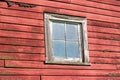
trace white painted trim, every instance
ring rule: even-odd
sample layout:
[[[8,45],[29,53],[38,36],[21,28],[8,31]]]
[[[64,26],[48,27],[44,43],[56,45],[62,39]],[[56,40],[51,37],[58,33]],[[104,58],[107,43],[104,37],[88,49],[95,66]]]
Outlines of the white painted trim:
[[[44,15],[45,19],[44,17],[45,25],[45,35],[46,49],[46,63],[59,63],[68,64],[66,63],[73,64],[89,64],[89,56],[88,43],[87,28],[87,19],[82,17],[71,16],[58,14],[50,13],[45,13]],[[52,55],[52,32],[50,26],[51,28],[51,20],[60,21],[71,22],[75,23],[82,24],[82,29],[81,27],[82,31],[82,36],[83,43],[82,45],[83,47],[82,50],[83,48],[82,53],[83,54],[82,58],[77,59],[73,58],[69,59],[65,59],[57,58]],[[83,60],[84,62],[81,61]]]

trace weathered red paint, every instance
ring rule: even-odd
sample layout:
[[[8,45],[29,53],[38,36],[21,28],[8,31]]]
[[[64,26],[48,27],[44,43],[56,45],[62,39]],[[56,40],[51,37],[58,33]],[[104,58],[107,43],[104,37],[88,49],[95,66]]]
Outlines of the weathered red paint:
[[[4,38],[0,38],[0,44],[12,45],[25,46],[39,47],[43,47],[45,45],[43,40],[38,40],[32,39],[34,40],[30,39],[22,39],[16,38],[12,38],[2,37]]]
[[[40,80],[40,76],[0,76],[0,79],[3,80]]]
[[[43,26],[36,27],[23,25],[22,26],[20,25],[10,24],[4,23],[0,23],[1,27],[0,25],[0,30],[4,30],[15,31],[25,32],[34,33],[44,33],[44,29]]]
[[[3,62],[4,58],[6,60],[17,60],[30,61],[44,61],[45,59],[45,54],[44,53],[42,54],[34,54],[33,56],[33,53],[29,53],[31,54],[27,53],[26,54],[24,53],[7,53],[3,52],[5,53],[0,52],[0,57],[1,61],[2,63]],[[1,62],[1,66],[2,64]]]
[[[93,57],[95,58],[91,57],[90,61],[92,62],[90,63],[101,64],[120,64],[120,59],[114,58],[99,58],[95,57],[97,58]]]
[[[4,60],[0,60],[0,67],[4,67]]]
[[[45,48],[41,47],[30,47],[24,46],[20,46],[6,45],[0,45],[0,48],[2,48],[0,51],[1,52],[8,52],[12,53],[13,51],[13,53],[15,52],[18,53],[16,52],[21,53],[45,53]]]
[[[21,38],[34,39],[44,39],[44,35],[42,34],[31,33],[21,32],[10,31],[4,30],[0,30],[1,34],[0,32],[0,36],[5,37],[10,37]],[[17,35],[14,35],[15,34]]]
[[[9,9],[0,8],[1,13],[0,14],[5,15],[16,16],[17,17],[30,18],[39,19],[37,18],[42,19],[43,19],[43,15],[39,14],[41,13],[30,12],[22,11]],[[22,16],[21,14],[22,12]],[[8,13],[9,13],[10,14],[8,14]]]
[[[104,39],[111,40],[115,40],[119,41],[120,40],[120,36],[118,35],[116,35],[112,34],[112,35],[107,33],[103,33],[95,32],[88,32],[88,37],[91,38],[95,38]]]
[[[108,0],[102,1],[96,0],[92,0],[90,1],[95,1],[100,3],[104,3],[107,4],[120,6],[120,4],[119,0],[118,1],[116,0]]]
[[[102,45],[115,46],[119,46],[120,45],[120,41],[113,40],[109,40],[108,38],[108,40],[104,39],[94,38],[89,38],[88,42],[90,43],[88,44],[98,44]],[[115,44],[110,44],[113,43]]]
[[[120,24],[115,23],[111,22],[113,23],[101,21],[92,20],[88,20],[88,25],[101,27],[107,28],[111,28],[115,29],[113,28],[119,29],[119,26]]]
[[[81,12],[68,10],[62,9],[61,9],[58,11],[64,14],[66,13],[71,14],[75,16],[76,15],[81,16],[85,16],[83,17],[87,16],[88,19],[98,20],[103,21],[110,22],[119,23],[118,20],[119,22],[120,18],[116,18],[109,16],[109,17],[104,15],[100,15],[89,13]]]
[[[118,46],[110,46],[102,45],[98,45],[94,44],[96,45],[92,44],[90,46],[89,44],[89,49],[93,51],[95,50],[107,52],[113,51],[111,52],[120,52],[120,47]]]
[[[23,68],[21,67],[26,68],[30,68],[28,67],[33,68],[40,68],[41,66],[42,64],[43,66],[43,62],[33,61],[16,61],[10,60],[6,60],[5,62],[5,66],[8,67],[19,67]]]
[[[67,75],[72,76],[107,76],[105,77],[109,76],[114,77],[119,77],[120,72],[117,70],[103,70],[105,69],[101,70],[86,70],[82,69],[84,70],[78,70],[77,68],[77,72],[75,69],[65,69],[67,70],[63,69],[36,69],[32,68],[34,69],[22,68],[0,68],[0,75],[13,75],[11,76],[16,75],[27,75],[25,76],[30,75],[35,75],[33,76],[37,75],[35,76],[42,75],[55,76],[53,75],[58,76],[69,76]],[[115,75],[110,75],[113,74]]]
[[[89,77],[75,76],[63,76],[65,77],[57,76],[43,76],[42,79],[45,80],[119,80],[119,77],[111,77],[113,78],[109,77]]]
[[[48,5],[48,6],[61,7],[61,8],[73,8],[73,7],[68,7],[69,4],[60,3],[60,2],[54,2],[54,1],[57,1],[57,0],[54,0],[53,2],[48,0],[45,0],[43,1],[43,0],[34,0],[34,1],[30,1],[29,2],[27,0],[21,1],[21,0],[12,0],[12,1],[18,1],[18,2],[27,2],[28,3],[40,4],[40,5]],[[83,4],[82,5],[85,5],[85,2],[86,2],[86,5],[88,5],[89,4],[92,3],[92,5],[91,6],[93,7],[95,4],[97,4],[96,6],[99,6],[100,7],[102,5],[102,7],[107,8],[105,6],[109,7],[111,9],[111,7],[115,8],[116,7],[116,8],[120,8],[118,6],[107,5],[107,4],[98,4],[94,2],[93,4],[92,2],[88,1],[85,0],[85,1],[82,2],[77,0],[71,0],[71,3]],[[117,9],[114,9],[114,10],[117,10]],[[58,4],[57,6],[56,4]],[[49,4],[49,5],[48,4]],[[72,5],[72,4],[71,4]],[[99,6],[100,5],[100,6]],[[84,7],[84,6],[83,6]]]
[[[79,1],[81,0],[71,0],[71,4],[72,3],[85,6],[97,8],[102,9],[111,10],[116,11],[120,11],[120,9],[117,9],[118,6],[116,6],[105,4],[95,2],[91,2],[90,0]],[[109,2],[111,1],[106,1]],[[99,1],[100,0],[98,0],[98,1]]]
[[[102,62],[97,60],[100,60],[102,59],[100,58],[97,59],[95,58],[90,59],[93,60],[90,62],[94,63],[98,63],[95,61],[99,61],[97,62],[100,64],[93,64],[90,66],[79,66],[79,67],[76,65],[63,65],[57,64],[59,65],[55,64],[54,65],[48,64],[44,64],[43,62],[33,61],[25,61],[11,60],[5,60],[5,66],[8,67],[23,68],[37,68],[35,69],[39,68],[42,69],[40,68],[45,69],[49,69],[47,68],[52,69],[62,69],[71,70],[69,69],[74,70],[94,70],[92,69],[99,70],[105,70],[103,69],[109,70],[109,69],[113,70],[119,68],[115,66],[117,65],[113,64],[103,64],[99,62]],[[114,59],[106,58],[106,60],[109,59],[109,62],[109,63],[113,63],[111,62],[110,61],[112,61]],[[105,62],[105,59],[104,60]]]
[[[13,7],[7,7],[7,4],[4,2],[0,2],[0,80],[89,80],[120,80],[120,21],[120,14],[119,1],[115,0],[82,0],[29,0],[31,1],[25,0],[12,0],[10,1],[22,2],[27,3],[36,4],[39,6],[31,8],[19,7],[16,5],[11,6]],[[90,57],[90,61],[91,65],[90,66],[76,65],[72,65],[50,64],[46,64],[45,61],[46,57],[45,52],[45,43],[44,18],[44,14],[43,14],[45,11],[58,13],[76,16],[82,16],[87,18],[88,36],[89,51]]]
[[[88,31],[93,32],[108,33],[109,34],[120,35],[120,30],[119,29],[109,28],[102,27],[96,26],[88,26]]]
[[[91,57],[95,57],[100,58],[98,57],[103,58],[118,58],[119,60],[120,56],[119,52],[115,52],[103,51],[90,51],[91,54],[90,55]]]
[[[2,22],[9,23],[20,24],[27,25],[31,25],[36,26],[43,25],[43,21],[39,22],[39,20],[33,19],[24,18],[16,17],[6,16],[0,15],[1,19],[0,20]],[[32,22],[32,23],[31,24],[31,22]]]

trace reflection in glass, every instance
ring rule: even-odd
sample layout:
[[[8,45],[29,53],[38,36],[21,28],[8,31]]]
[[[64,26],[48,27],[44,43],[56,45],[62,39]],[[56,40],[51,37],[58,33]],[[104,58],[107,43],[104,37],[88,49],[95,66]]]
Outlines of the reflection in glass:
[[[78,26],[79,25],[70,23],[68,24],[67,22],[66,27],[66,39],[69,40],[77,40],[78,38]]]
[[[53,39],[64,39],[64,35],[65,29],[64,30],[65,26],[64,24],[66,23],[61,22],[57,22],[53,21],[52,24],[53,28],[52,32],[53,30],[52,36],[53,34]]]
[[[62,41],[54,40],[53,43],[53,53],[55,57],[64,57],[65,59],[65,45],[64,41],[60,40]]]
[[[66,44],[67,57],[70,58],[79,58],[79,53],[78,42],[73,42],[67,41]]]

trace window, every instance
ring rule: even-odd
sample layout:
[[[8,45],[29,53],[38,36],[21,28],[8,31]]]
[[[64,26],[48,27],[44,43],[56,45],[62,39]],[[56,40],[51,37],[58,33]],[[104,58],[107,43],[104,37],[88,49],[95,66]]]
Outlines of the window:
[[[82,17],[78,17],[65,15],[59,14],[49,13],[45,13],[44,18],[45,16],[45,33],[46,49],[46,63],[50,63],[67,64],[81,64],[88,65],[89,63],[88,44],[87,39],[87,27],[86,22],[87,22],[86,18]]]

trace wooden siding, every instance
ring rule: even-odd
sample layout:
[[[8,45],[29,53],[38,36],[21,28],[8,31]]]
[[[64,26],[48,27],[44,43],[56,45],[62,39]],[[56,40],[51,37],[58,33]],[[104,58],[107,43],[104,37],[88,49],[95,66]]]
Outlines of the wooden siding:
[[[11,1],[28,3],[33,4],[37,4],[38,6],[32,8],[20,7],[16,5],[12,5],[12,7],[8,7],[6,3],[4,2],[0,2],[0,80],[89,80],[120,80],[120,5],[120,1],[118,0],[64,0],[15,0],[11,0]],[[45,47],[44,22],[44,18],[43,14],[45,11],[58,13],[71,15],[78,16],[82,16],[87,17],[88,36],[89,48],[90,59],[91,65],[89,66],[67,65],[53,64],[45,64]]]

